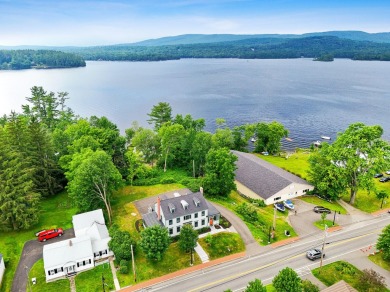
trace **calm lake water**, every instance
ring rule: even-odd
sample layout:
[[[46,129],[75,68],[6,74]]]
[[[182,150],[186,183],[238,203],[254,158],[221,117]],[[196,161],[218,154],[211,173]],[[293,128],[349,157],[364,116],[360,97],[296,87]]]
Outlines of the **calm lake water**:
[[[289,129],[292,142],[284,141],[284,148],[306,147],[324,135],[334,138],[351,123],[360,121],[369,124],[380,124],[385,130],[384,138],[390,141],[390,62],[378,62],[339,60],[330,63],[314,62],[310,59],[274,60],[200,59],[187,59],[176,61],[154,62],[87,62],[86,68],[42,70],[0,71],[0,114],[8,114],[12,110],[21,111],[21,104],[25,103],[25,97],[30,95],[30,88],[35,85],[42,86],[48,91],[68,91],[70,98],[68,105],[80,116],[106,116],[122,130],[131,126],[131,122],[135,120],[141,125],[147,126],[148,113],[152,107],[160,101],[168,101],[173,108],[174,113],[190,114],[195,118],[206,118],[207,130],[215,131],[215,118],[225,118],[229,126],[262,121],[279,121]]]

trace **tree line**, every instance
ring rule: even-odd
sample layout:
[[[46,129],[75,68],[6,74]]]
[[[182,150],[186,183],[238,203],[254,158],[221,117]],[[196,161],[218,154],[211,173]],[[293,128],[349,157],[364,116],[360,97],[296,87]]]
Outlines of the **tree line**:
[[[209,43],[183,44],[172,45],[150,46],[119,45],[95,47],[71,48],[67,50],[78,54],[87,60],[146,61],[175,60],[183,58],[229,58],[252,59],[274,59],[297,58],[305,57],[308,58],[317,58],[323,55],[331,55],[335,58],[347,58],[357,60],[375,60],[390,61],[390,44],[345,39],[334,36],[311,36],[302,38],[255,38],[233,41],[229,41]]]
[[[277,153],[281,146],[279,140],[289,132],[278,122],[266,123],[262,122],[229,128],[223,119],[217,119],[218,128],[214,134],[204,131],[205,123],[204,119],[193,119],[191,115],[180,115],[172,116],[172,107],[167,103],[161,102],[154,106],[149,114],[149,122],[154,129],[139,127],[137,121],[121,135],[117,126],[105,117],[92,116],[88,118],[80,118],[67,106],[68,92],[47,92],[41,87],[34,86],[21,113],[13,112],[0,118],[0,230],[28,229],[39,221],[40,202],[43,198],[53,196],[65,189],[81,213],[103,207],[110,223],[112,218],[111,201],[113,192],[125,183],[131,184],[153,177],[158,169],[184,169],[194,180],[196,189],[203,186],[207,194],[227,196],[234,187],[235,157],[229,149],[246,151],[250,137],[257,137],[256,150]]]
[[[0,70],[14,70],[35,68],[39,69],[44,68],[61,68],[82,67],[87,66],[83,58],[75,54],[71,53],[66,53],[58,51],[52,50],[0,50]]]

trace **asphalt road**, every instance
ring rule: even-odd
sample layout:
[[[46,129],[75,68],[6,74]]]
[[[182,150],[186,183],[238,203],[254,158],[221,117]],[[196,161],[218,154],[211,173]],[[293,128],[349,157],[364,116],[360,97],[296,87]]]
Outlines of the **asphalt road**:
[[[235,291],[243,291],[248,282],[258,278],[262,280],[264,284],[270,283],[275,275],[282,269],[287,266],[293,268],[301,277],[310,273],[310,270],[319,267],[320,260],[312,262],[305,257],[305,253],[308,249],[315,248],[321,248],[323,240],[323,233],[317,233],[298,242],[260,254],[237,261],[205,269],[180,277],[148,287],[143,291],[224,291],[228,289]],[[378,235],[384,227],[390,223],[390,216],[385,216],[376,218],[353,224],[340,231],[328,235],[326,239],[324,264],[339,260],[348,258],[349,254],[376,243]]]
[[[32,240],[25,243],[19,263],[13,279],[12,287],[11,292],[25,292],[27,287],[27,282],[28,274],[31,268],[37,261],[43,257],[43,245],[49,244],[71,238],[75,237],[73,228],[65,230],[63,236],[54,238],[49,240],[45,242],[40,242],[37,240]]]

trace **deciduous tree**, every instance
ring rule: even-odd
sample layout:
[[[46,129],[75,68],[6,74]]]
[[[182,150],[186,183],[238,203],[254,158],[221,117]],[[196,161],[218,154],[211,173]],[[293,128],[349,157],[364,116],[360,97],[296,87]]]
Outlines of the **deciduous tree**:
[[[236,190],[236,186],[234,181],[236,168],[235,161],[237,161],[237,157],[233,154],[226,148],[221,148],[219,149],[211,149],[207,155],[206,160],[205,168],[204,189],[206,194],[213,196],[228,196],[232,190]]]
[[[270,123],[261,122],[257,124],[255,128],[255,137],[256,135],[255,150],[257,152],[261,152],[266,151],[272,154],[278,153],[280,151],[281,143],[281,138],[287,137],[288,131],[281,123],[274,121]]]
[[[187,252],[196,247],[198,238],[198,231],[194,230],[192,225],[190,224],[184,224],[181,229],[180,232],[179,239],[179,243],[178,243],[181,250]]]
[[[382,232],[379,236],[376,247],[380,250],[382,251],[382,257],[386,260],[390,260],[390,225],[387,225],[382,231]]]
[[[376,191],[376,196],[380,201],[381,199],[381,206],[380,208],[382,209],[385,198],[386,200],[389,196],[389,195],[386,191],[382,190],[377,192]]]
[[[265,286],[264,287],[260,279],[255,279],[254,281],[250,281],[248,284],[248,285],[244,291],[247,292],[267,292],[267,290]]]
[[[301,280],[296,272],[292,269],[288,267],[286,267],[278,273],[278,275],[274,277],[272,283],[277,292],[301,292]]]
[[[111,239],[108,244],[109,248],[113,251],[118,262],[122,260],[127,260],[127,261],[131,260],[132,255],[131,252],[131,245],[133,245],[133,250],[135,250],[136,244],[135,240],[131,237],[130,232],[121,230],[116,226],[115,225],[111,227],[109,231]]]
[[[157,225],[155,226],[144,229],[141,233],[141,240],[139,241],[139,245],[145,254],[148,259],[153,260],[160,261],[165,253],[169,246],[170,240],[167,229]]]

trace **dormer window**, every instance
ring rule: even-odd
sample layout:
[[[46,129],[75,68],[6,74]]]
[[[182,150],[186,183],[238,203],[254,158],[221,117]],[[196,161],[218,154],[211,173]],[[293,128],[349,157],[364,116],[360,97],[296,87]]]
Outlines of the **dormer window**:
[[[181,200],[181,203],[184,210],[187,210],[189,205],[185,200]]]
[[[200,205],[200,201],[197,197],[193,197],[193,200],[196,207],[199,207]]]
[[[175,209],[175,207],[172,203],[168,203],[168,206],[170,213],[174,213]]]

